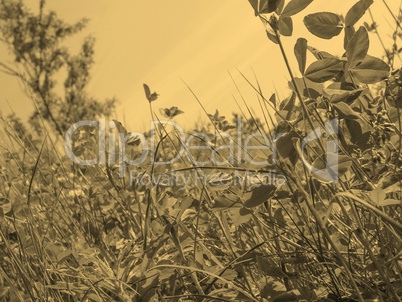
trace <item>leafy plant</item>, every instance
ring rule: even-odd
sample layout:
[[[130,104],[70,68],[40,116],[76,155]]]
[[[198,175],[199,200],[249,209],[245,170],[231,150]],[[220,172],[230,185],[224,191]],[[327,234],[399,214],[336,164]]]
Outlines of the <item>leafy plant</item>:
[[[40,1],[39,15],[29,11],[22,1],[14,0],[5,0],[0,2],[0,32],[3,37],[1,41],[6,45],[12,54],[17,68],[12,67],[2,62],[0,63],[1,71],[12,76],[22,79],[26,87],[26,94],[36,102],[36,108],[30,119],[31,124],[40,134],[42,130],[42,119],[50,123],[50,127],[63,137],[65,131],[75,122],[86,119],[94,119],[104,116],[109,117],[113,110],[116,100],[111,98],[101,102],[88,95],[86,90],[90,77],[90,69],[94,62],[94,44],[95,40],[92,36],[85,39],[78,54],[74,55],[62,43],[68,38],[83,30],[88,20],[82,20],[72,25],[68,24],[59,18],[54,11],[46,12],[45,7],[45,0]],[[56,76],[63,68],[67,73],[64,83],[64,95],[58,95],[57,88]]]

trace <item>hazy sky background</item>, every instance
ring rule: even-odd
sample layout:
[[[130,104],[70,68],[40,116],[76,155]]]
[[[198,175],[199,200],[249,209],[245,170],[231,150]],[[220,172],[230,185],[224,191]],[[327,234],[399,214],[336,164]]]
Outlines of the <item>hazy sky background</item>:
[[[239,111],[232,96],[240,101],[240,97],[229,75],[229,71],[239,86],[247,102],[258,114],[259,108],[256,94],[239,74],[239,70],[252,80],[254,70],[267,97],[277,89],[283,99],[288,93],[286,88],[289,78],[278,47],[267,39],[264,29],[247,0],[208,0],[196,1],[182,0],[112,1],[100,0],[94,1],[84,0],[54,1],[48,0],[47,6],[68,22],[74,22],[85,17],[90,19],[90,23],[83,33],[66,43],[75,51],[86,35],[93,34],[97,39],[95,61],[88,93],[102,99],[115,96],[119,101],[115,117],[122,121],[129,130],[144,130],[149,128],[150,115],[142,84],[146,83],[161,96],[153,105],[155,109],[176,106],[186,112],[176,120],[188,126],[194,124],[203,114],[200,107],[183,82],[188,84],[211,114],[217,109],[227,116]],[[314,37],[305,30],[302,19],[309,12],[330,11],[344,14],[357,0],[315,0],[308,9],[294,17],[294,35],[289,38],[284,37],[285,46],[295,73],[298,69],[293,54],[293,46],[298,37],[305,37],[310,45],[341,56],[343,35],[328,41]],[[19,80],[0,73],[0,111],[5,114],[10,113],[9,103],[14,111],[25,121],[33,109],[33,104],[22,92]],[[371,8],[379,27],[380,34],[387,42],[395,27],[390,15],[386,10],[382,2],[377,0]],[[370,54],[379,55],[383,53],[377,38],[374,34],[370,34]],[[12,62],[4,46],[0,46],[1,60],[8,63]],[[400,0],[387,0],[396,15],[400,4]],[[37,9],[38,1],[26,1],[32,9]],[[370,20],[368,14],[358,24]]]

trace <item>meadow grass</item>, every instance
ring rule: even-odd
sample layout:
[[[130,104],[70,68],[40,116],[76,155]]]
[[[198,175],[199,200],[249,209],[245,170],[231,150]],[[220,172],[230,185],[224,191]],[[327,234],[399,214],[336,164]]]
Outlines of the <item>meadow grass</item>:
[[[99,141],[100,121],[93,127],[80,127],[68,141],[44,130],[41,138],[22,130],[16,119],[2,118],[0,170],[0,300],[5,301],[366,301],[402,301],[401,240],[401,159],[400,69],[393,70],[364,53],[367,29],[358,29],[348,38],[353,51],[346,50],[346,60],[311,48],[300,38],[294,49],[303,78],[294,77],[281,41],[288,28],[290,13],[300,8],[285,7],[284,12],[276,10],[282,21],[256,13],[269,28],[268,37],[280,47],[291,78],[291,95],[281,101],[274,93],[268,97],[261,91],[258,81],[244,78],[258,95],[263,121],[253,114],[246,98],[242,97],[245,110],[229,119],[216,112],[208,114],[195,95],[209,122],[191,131],[183,130],[173,123],[175,116],[183,113],[176,107],[162,109],[159,115],[153,108],[158,95],[147,93],[152,119],[157,122],[154,130],[145,134],[129,132],[117,121],[108,121],[105,142]],[[65,145],[70,143],[72,153],[83,159],[97,158],[97,164],[81,166],[66,155]],[[305,55],[309,49],[318,60],[306,68]],[[376,67],[375,73],[362,73],[363,66]],[[148,155],[134,165],[129,163],[139,158],[145,149]],[[370,86],[373,81],[385,83],[382,88]],[[255,5],[259,1],[249,1],[256,11],[262,8]],[[364,8],[360,7],[352,13],[359,15]],[[162,118],[171,122],[162,125]]]

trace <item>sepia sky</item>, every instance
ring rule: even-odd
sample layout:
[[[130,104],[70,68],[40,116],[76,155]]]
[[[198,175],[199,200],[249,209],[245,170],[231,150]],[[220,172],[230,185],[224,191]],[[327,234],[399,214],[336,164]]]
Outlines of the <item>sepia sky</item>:
[[[261,22],[256,18],[247,0],[204,0],[200,1],[182,0],[113,1],[101,0],[94,1],[84,0],[54,1],[48,0],[47,6],[68,22],[74,22],[85,17],[90,19],[90,23],[83,33],[67,41],[66,45],[76,52],[85,35],[92,34],[97,38],[95,62],[89,87],[89,93],[100,99],[115,96],[119,101],[115,115],[130,131],[149,129],[150,115],[142,84],[147,83],[152,90],[160,93],[160,98],[152,104],[155,110],[166,107],[177,106],[186,113],[176,120],[189,127],[204,116],[199,105],[183,82],[190,86],[210,114],[217,109],[228,117],[233,111],[240,112],[233,98],[242,101],[231,78],[231,74],[247,102],[259,116],[257,95],[240,75],[239,70],[254,82],[254,71],[267,97],[277,90],[282,98],[289,94],[286,88],[289,77],[277,46],[268,40]],[[338,55],[342,55],[343,34],[329,41],[314,37],[305,30],[302,19],[309,12],[330,11],[344,14],[357,0],[315,0],[308,9],[294,17],[294,35],[283,40],[296,76],[298,71],[293,54],[293,46],[298,37],[305,37],[311,46]],[[6,115],[13,109],[25,122],[33,107],[32,101],[22,93],[21,83],[16,79],[0,73],[0,111]],[[386,10],[382,2],[378,0],[371,6],[376,21],[380,24],[379,31],[389,48],[389,35],[395,27],[390,15]],[[377,38],[374,34],[370,34],[371,41],[369,54],[379,55],[383,53]],[[13,60],[4,47],[0,46],[1,60],[10,64]],[[396,15],[400,0],[387,0]],[[37,10],[38,1],[26,1],[33,10]],[[363,19],[370,20],[368,14]]]

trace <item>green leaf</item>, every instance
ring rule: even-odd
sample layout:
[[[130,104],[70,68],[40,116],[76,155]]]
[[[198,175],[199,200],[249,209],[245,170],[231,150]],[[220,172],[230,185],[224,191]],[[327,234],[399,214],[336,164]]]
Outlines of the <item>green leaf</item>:
[[[170,108],[160,108],[159,110],[161,115],[166,118],[170,118],[170,119],[180,114],[185,113],[179,109],[175,106],[174,106]]]
[[[273,197],[276,189],[276,187],[272,185],[262,185],[258,187],[257,187],[251,191],[244,194],[244,196],[243,196],[245,200],[244,206],[248,208],[256,207],[260,205],[266,201],[270,198]]]
[[[277,15],[281,15],[282,10],[283,11],[285,0],[280,0],[277,6],[277,10],[276,8],[275,12]]]
[[[338,179],[344,175],[349,169],[352,165],[352,160],[348,156],[331,153],[326,153],[317,158],[312,164],[313,170],[313,176],[319,180],[324,182],[328,182],[330,177],[334,181]]]
[[[353,144],[354,143],[360,138],[363,133],[363,131],[361,125],[359,121],[353,120],[349,119],[351,120],[346,120],[345,123],[349,131],[350,136],[350,140]]]
[[[361,0],[354,4],[351,8],[347,13],[345,19],[345,25],[348,26],[353,26],[356,22],[360,20],[360,18],[364,15],[366,11],[371,5],[375,1],[371,0]]]
[[[345,27],[344,44],[343,46],[346,51],[347,46],[349,43],[349,42],[352,38],[356,31],[354,27],[352,26],[350,27]]]
[[[332,83],[332,84],[328,86],[329,87],[323,89],[323,95],[327,97],[330,101],[331,103],[335,103],[344,102],[349,104],[351,103],[359,97],[369,93],[369,89],[368,88],[364,88],[348,90],[341,86],[343,84],[341,83]]]
[[[283,100],[280,104],[279,108],[280,110],[291,111],[293,110],[295,105],[296,99],[296,93],[291,93],[293,94],[289,97]]]
[[[276,36],[273,32],[272,29],[267,29],[266,32],[269,39],[270,40],[276,44],[279,44],[279,42]]]
[[[213,210],[216,211],[224,210],[230,208],[236,207],[240,207],[243,205],[240,203],[240,199],[237,195],[229,193],[221,196],[217,196],[214,200],[213,205]]]
[[[45,251],[46,253],[53,262],[57,262],[57,255],[59,255],[63,250],[60,244],[52,243],[48,243],[45,247]]]
[[[148,99],[149,102],[155,101],[158,97],[160,95],[155,92],[151,93],[151,91],[148,85],[144,83],[143,85],[145,94],[147,99]]]
[[[276,102],[277,104],[276,99],[276,95],[274,92],[274,95],[273,93],[269,99],[269,102],[272,103],[274,108],[276,108]]]
[[[313,82],[306,78],[301,78],[295,77],[294,80],[298,89],[302,94],[302,95],[306,97],[315,99],[323,94],[323,84]],[[297,91],[295,89],[292,81],[290,81],[289,84],[290,90],[291,88],[293,91]]]
[[[275,144],[275,148],[278,154],[282,159],[291,158],[295,157],[297,153],[296,149],[294,145],[293,139],[298,137],[298,136],[296,132],[292,130],[290,132],[280,136],[276,141]]]
[[[367,31],[363,26],[361,26],[349,42],[346,49],[346,56],[348,60],[347,66],[348,70],[355,67],[364,60],[367,54],[369,47],[369,39]]]
[[[252,217],[252,216],[249,211],[247,214],[246,209],[244,208],[230,208],[229,211],[234,226],[240,226],[240,225],[248,222]]]
[[[192,206],[192,205],[195,200],[190,196],[186,196],[186,197],[182,199],[179,205],[180,212],[179,213],[176,217],[176,219],[178,222],[182,220],[181,219],[185,211]]]
[[[371,84],[376,83],[385,79],[388,77],[390,70],[389,66],[382,60],[371,56],[367,55],[365,59],[358,65],[350,70],[351,73],[355,80],[359,81],[360,83],[367,84]]]
[[[284,16],[291,16],[296,14],[300,12],[308,6],[313,0],[291,0],[286,6],[283,11],[281,15]]]
[[[259,10],[259,14],[265,14],[274,12],[277,8],[281,0],[262,0],[260,1]]]
[[[366,131],[368,132],[365,132],[354,142],[357,147],[363,152],[372,147],[372,145],[370,142],[371,135],[371,131]]]
[[[380,206],[381,203],[385,200],[386,196],[386,194],[382,188],[378,187],[371,191],[371,198],[372,200],[375,204]]]
[[[255,16],[258,16],[258,11],[259,13],[258,6],[258,0],[249,0],[249,2],[253,8],[254,10]]]
[[[329,89],[337,91],[352,91],[355,89],[355,85],[352,85],[354,84],[348,82],[338,81],[339,82],[334,82],[328,85],[328,87],[324,90],[329,90]]]
[[[112,120],[115,125],[115,126],[118,131],[118,133],[120,133],[126,135],[128,133],[124,126],[123,127],[122,123],[116,120]],[[110,124],[109,127],[111,127],[112,128]]]
[[[130,132],[128,132],[125,138],[126,142],[127,145],[134,146],[138,146],[142,141],[141,142],[141,137],[138,133]]]
[[[71,254],[72,256],[72,250],[67,249],[63,251],[57,255],[57,258],[58,264],[61,264],[70,257]]]
[[[187,218],[191,218],[192,219],[197,215],[197,211],[196,211],[192,209],[186,209],[183,213],[181,217],[180,221],[183,221],[187,219]]]
[[[298,38],[298,39],[294,47],[294,53],[297,60],[298,62],[299,70],[303,75],[306,66],[307,48],[307,40],[303,38]]]
[[[343,62],[336,58],[328,58],[313,62],[307,69],[305,73],[305,77],[312,81],[317,83],[321,83],[331,79],[337,76],[343,69]]]
[[[308,30],[313,34],[321,38],[326,39],[330,39],[335,36],[339,35],[343,28],[343,24],[340,16],[334,13],[328,12],[318,12],[320,13],[315,13],[308,15],[304,18],[304,23]]]
[[[248,208],[244,207],[241,207],[239,210],[239,212],[240,216],[244,216],[242,217],[247,216],[252,214],[250,214],[251,212]]]
[[[333,104],[333,106],[337,112],[339,116],[340,119],[358,119],[359,117],[357,112],[353,111],[353,110],[350,106],[345,103],[341,102]]]
[[[293,31],[293,23],[291,17],[283,16],[281,16],[278,21],[278,28],[281,35],[286,36],[291,36]]]
[[[308,50],[315,56],[317,60],[320,60],[328,58],[335,58],[335,56],[327,52],[318,50],[317,48],[311,46],[307,46]]]
[[[233,281],[234,279],[238,277],[238,275],[237,271],[236,271],[232,269],[228,269],[224,271],[221,276],[227,280],[229,281]]]
[[[162,203],[158,203],[158,211],[162,211],[161,212],[167,209],[172,209],[177,202],[178,201],[177,198],[173,197],[165,197],[162,201]]]
[[[361,96],[365,95],[370,92],[368,88],[362,88],[360,89],[359,89],[351,91],[347,91],[339,94],[335,94],[335,93],[329,96],[329,100],[333,103],[344,102],[349,104],[353,102],[353,101]]]

